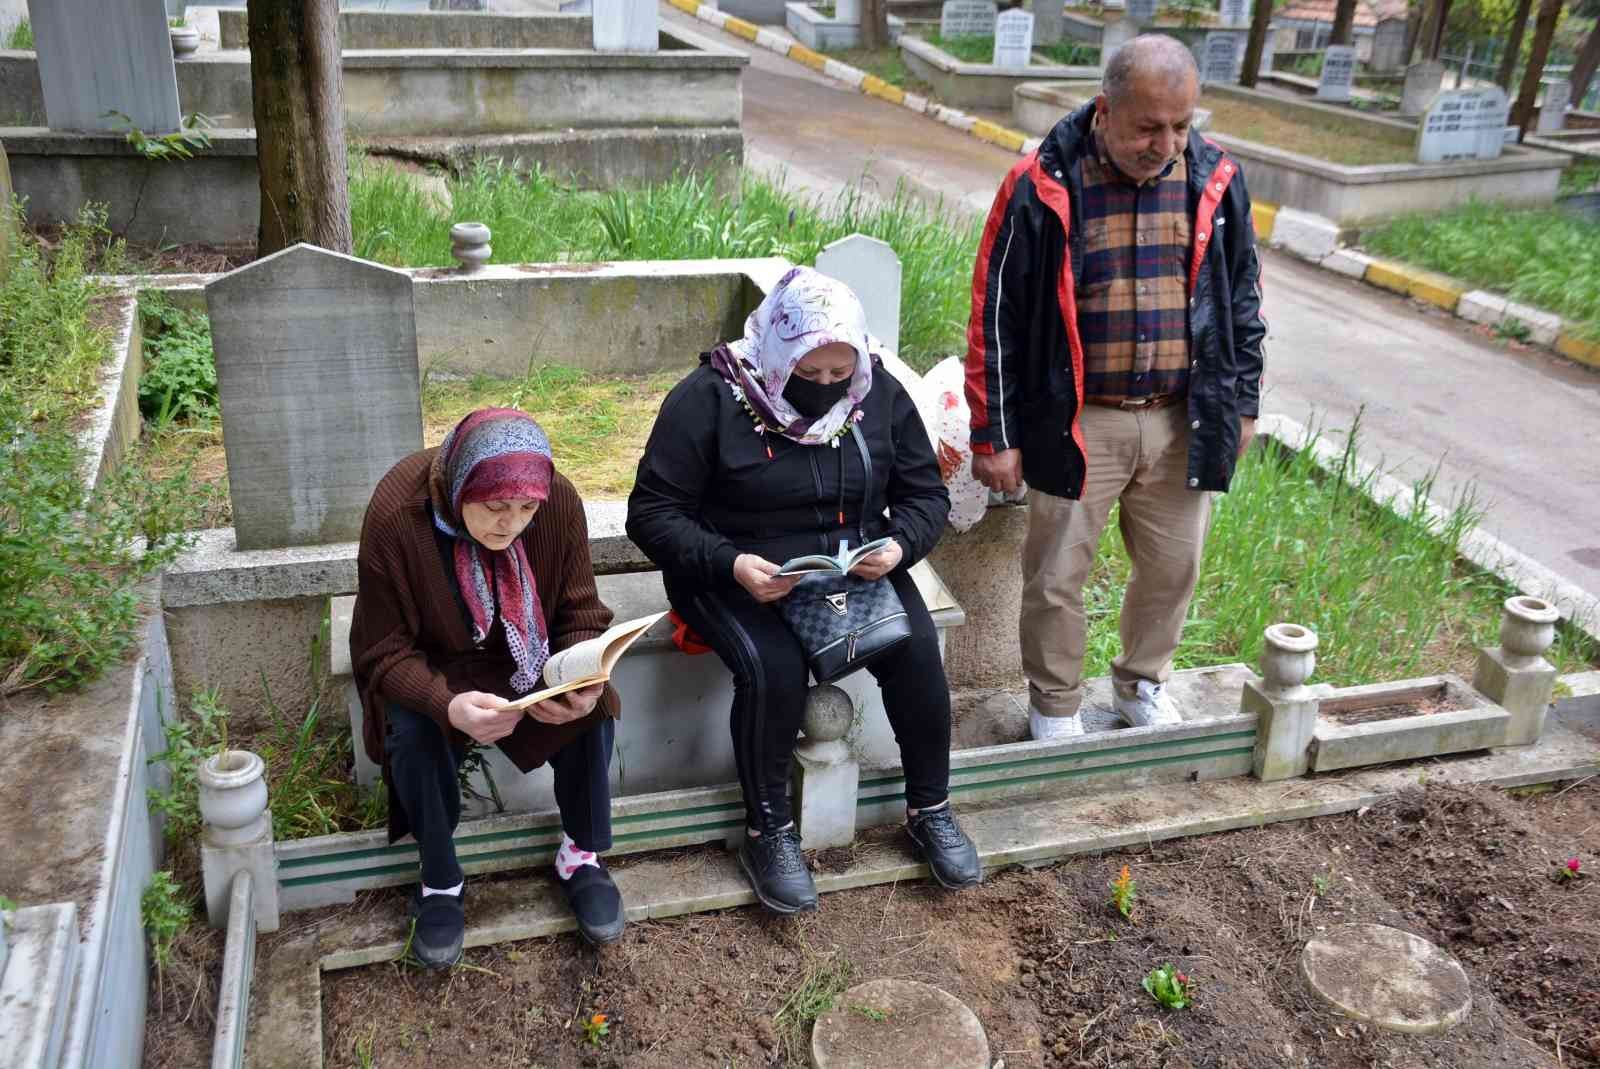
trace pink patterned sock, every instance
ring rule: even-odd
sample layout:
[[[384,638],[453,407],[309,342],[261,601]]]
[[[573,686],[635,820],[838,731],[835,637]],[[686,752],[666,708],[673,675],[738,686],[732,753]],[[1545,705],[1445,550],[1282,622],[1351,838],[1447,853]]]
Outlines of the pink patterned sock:
[[[564,880],[569,879],[581,867],[585,865],[599,867],[598,855],[593,852],[581,850],[567,834],[563,831],[562,841],[555,860],[555,866],[558,877]]]

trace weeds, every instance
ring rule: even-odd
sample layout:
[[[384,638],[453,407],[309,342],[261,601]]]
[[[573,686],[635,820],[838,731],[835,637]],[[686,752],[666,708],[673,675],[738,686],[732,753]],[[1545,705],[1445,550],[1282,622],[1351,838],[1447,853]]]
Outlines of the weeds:
[[[211,144],[210,130],[214,125],[210,117],[200,113],[194,113],[184,118],[179,129],[166,134],[150,135],[137,126],[127,114],[113,109],[105,113],[105,117],[117,119],[129,145],[146,160],[159,161],[192,158],[197,150],[209,148]]]
[[[609,1016],[604,1013],[594,1013],[581,1019],[579,1023],[583,1034],[583,1040],[587,1045],[599,1047],[609,1033]]]
[[[154,872],[150,883],[141,895],[141,918],[150,946],[153,961],[157,970],[158,990],[164,1004],[164,972],[171,963],[173,943],[190,922],[191,910],[183,895],[183,889],[172,877],[171,871]]]
[[[1373,252],[1441,272],[1578,322],[1583,333],[1600,338],[1600,225],[1558,209],[1518,209],[1498,204],[1474,202],[1441,213],[1402,217],[1363,235],[1363,244]]]
[[[204,760],[227,749],[229,711],[220,705],[218,690],[196,692],[191,701],[192,718],[176,717],[164,725],[166,749],[148,759],[150,763],[165,763],[169,774],[169,786],[165,792],[151,789],[147,792],[151,807],[165,817],[165,835],[169,842],[181,842],[198,835],[201,821],[198,805],[198,768]]]
[[[963,62],[970,63],[989,64],[993,58],[995,39],[993,35],[958,36],[946,38],[936,33],[929,33],[924,38],[931,44]],[[1033,50],[1047,58],[1050,63],[1071,66],[1098,66],[1100,50],[1077,42],[1063,41],[1047,45],[1036,45]]]
[[[779,185],[744,171],[736,195],[704,177],[684,176],[653,186],[597,194],[564,186],[537,170],[527,174],[489,160],[448,181],[451,208],[447,209],[409,177],[357,152],[352,154],[351,207],[356,256],[403,266],[451,266],[448,226],[463,220],[481,221],[492,229],[495,263],[781,256],[808,265],[829,242],[859,231],[890,243],[902,259],[901,356],[920,370],[961,349],[970,302],[969,279],[978,236],[978,223],[916,202],[902,186],[885,198],[871,197],[854,188],[828,200],[807,200]]]
[[[8,50],[19,50],[30,51],[35,49],[35,43],[30,20],[25,15],[6,34],[3,47]]]
[[[817,1018],[832,1008],[836,1000],[849,987],[854,969],[842,955],[835,954],[809,961],[798,985],[785,999],[775,1015],[774,1022],[788,1061],[793,1064],[805,1064],[808,1058],[808,1030]]]
[[[217,374],[208,317],[202,313],[179,309],[158,292],[140,296],[140,313],[144,323],[146,366],[138,387],[141,412],[157,434],[179,422],[207,426],[219,417]]]

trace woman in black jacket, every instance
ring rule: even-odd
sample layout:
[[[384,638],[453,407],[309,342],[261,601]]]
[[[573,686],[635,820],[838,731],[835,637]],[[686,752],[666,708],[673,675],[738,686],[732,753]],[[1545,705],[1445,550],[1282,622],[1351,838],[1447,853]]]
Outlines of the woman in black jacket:
[[[950,703],[935,627],[907,569],[932,549],[945,525],[949,502],[928,437],[910,397],[871,355],[863,310],[848,287],[809,268],[791,269],[749,318],[744,338],[702,355],[701,365],[669,393],[651,433],[629,503],[627,534],[662,570],[673,609],[720,655],[735,677],[731,729],[749,828],[738,857],[761,903],[780,914],[816,908],[816,893],[801,853],[789,806],[789,769],[810,679],[802,647],[773,606],[792,591],[799,577],[778,577],[781,563],[799,554],[838,552],[841,542],[890,536],[892,544],[857,564],[854,575],[891,582],[910,618],[913,637],[871,664],[902,754],[906,783],[908,833],[941,885],[955,889],[979,883],[981,868],[974,848],[951,814],[948,798]],[[861,516],[866,471],[851,426],[858,425],[870,454],[871,498],[890,513]]]

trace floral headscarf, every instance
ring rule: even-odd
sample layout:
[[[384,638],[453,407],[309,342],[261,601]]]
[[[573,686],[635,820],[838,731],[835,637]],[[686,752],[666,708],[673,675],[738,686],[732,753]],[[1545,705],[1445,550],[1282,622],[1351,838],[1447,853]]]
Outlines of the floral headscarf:
[[[744,338],[718,347],[711,355],[711,365],[728,381],[734,392],[766,426],[802,444],[817,445],[836,439],[849,420],[861,418],[857,408],[871,388],[873,342],[867,333],[865,313],[855,294],[843,283],[806,266],[789,270],[746,321]],[[855,369],[844,398],[823,415],[813,419],[801,415],[782,395],[794,366],[812,350],[837,341],[851,345],[857,353]]]
[[[527,498],[542,501],[547,499],[553,474],[553,459],[546,434],[532,418],[516,409],[488,408],[469,413],[447,436],[434,457],[430,471],[430,491],[435,526],[454,539],[452,566],[472,622],[474,642],[481,644],[492,630],[497,604],[500,610],[509,649],[517,667],[509,683],[519,694],[532,691],[539,682],[549,655],[548,635],[532,569],[520,537],[503,550],[492,550],[473,539],[461,518],[461,506],[476,502]]]

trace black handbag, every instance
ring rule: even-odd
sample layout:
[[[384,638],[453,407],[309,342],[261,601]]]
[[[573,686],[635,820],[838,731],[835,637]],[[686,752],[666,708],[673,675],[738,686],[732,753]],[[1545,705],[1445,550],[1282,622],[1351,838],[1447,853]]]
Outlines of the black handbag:
[[[873,581],[852,575],[810,575],[799,582],[791,593],[777,603],[778,611],[798,639],[817,684],[828,684],[866,665],[911,639],[911,624],[901,600],[886,576]],[[865,483],[859,531],[862,546],[866,544],[865,519],[871,513],[872,474],[870,453],[857,423],[850,426],[863,462]]]

